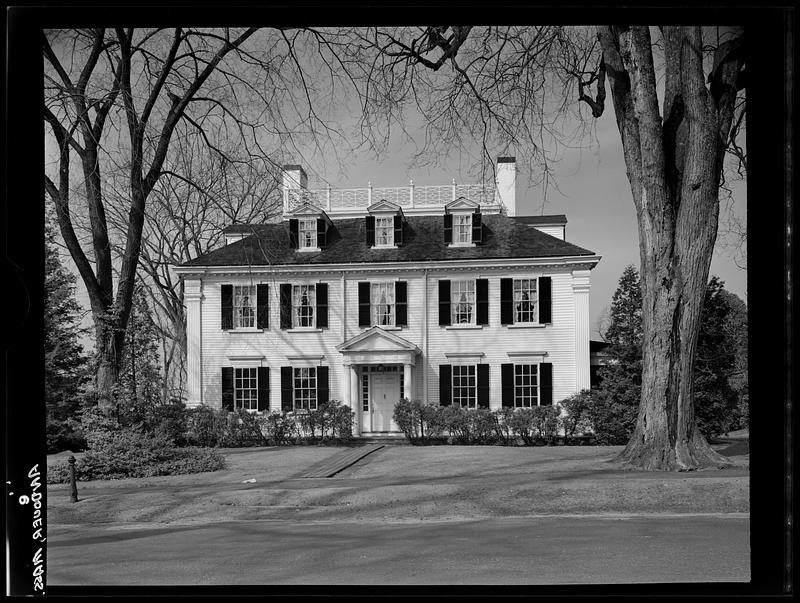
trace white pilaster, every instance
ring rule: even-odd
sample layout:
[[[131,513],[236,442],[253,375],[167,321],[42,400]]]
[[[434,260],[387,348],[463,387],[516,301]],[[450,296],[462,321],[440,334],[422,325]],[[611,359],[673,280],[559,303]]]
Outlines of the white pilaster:
[[[348,367],[351,396],[351,407],[355,413],[354,420],[354,435],[358,437],[361,435],[361,398],[357,368],[354,364]]]
[[[590,362],[589,343],[590,335],[589,298],[591,281],[589,270],[572,270],[575,310],[576,378],[576,391],[590,388]]]
[[[412,367],[410,363],[404,363],[404,394],[405,398],[409,400],[413,400],[416,398],[415,393],[414,383],[412,379]]]
[[[184,280],[184,302],[186,309],[187,364],[187,406],[194,407],[202,404],[202,351],[201,326],[202,280]]]

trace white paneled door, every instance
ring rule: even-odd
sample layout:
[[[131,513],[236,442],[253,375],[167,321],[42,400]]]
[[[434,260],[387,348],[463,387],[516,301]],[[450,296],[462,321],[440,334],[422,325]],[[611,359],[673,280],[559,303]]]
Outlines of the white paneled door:
[[[400,376],[398,372],[391,372],[387,373],[373,373],[371,377],[370,392],[372,415],[372,431],[397,431],[398,427],[393,420],[392,416],[395,404],[400,398]]]

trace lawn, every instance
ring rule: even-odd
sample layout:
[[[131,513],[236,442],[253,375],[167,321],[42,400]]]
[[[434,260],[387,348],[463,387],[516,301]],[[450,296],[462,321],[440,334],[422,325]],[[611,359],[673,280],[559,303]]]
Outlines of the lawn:
[[[114,522],[194,524],[233,520],[274,519],[365,521],[369,522],[447,520],[495,517],[520,517],[545,515],[735,513],[749,513],[749,480],[747,442],[737,437],[715,443],[715,448],[730,457],[734,467],[685,473],[638,472],[623,469],[613,461],[622,447],[611,447],[387,446],[332,478],[299,478],[309,466],[338,454],[342,449],[331,447],[278,447],[222,450],[227,460],[227,468],[216,472],[190,475],[78,483],[79,503],[70,503],[67,485],[48,485],[48,517],[50,525],[84,524]]]

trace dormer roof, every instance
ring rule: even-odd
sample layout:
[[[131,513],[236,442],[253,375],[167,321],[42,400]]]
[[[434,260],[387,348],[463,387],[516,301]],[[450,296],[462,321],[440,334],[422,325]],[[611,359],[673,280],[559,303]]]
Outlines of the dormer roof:
[[[469,212],[479,211],[480,207],[479,203],[463,197],[459,197],[445,205],[445,212],[450,213],[454,211],[471,211]]]
[[[312,217],[325,219],[329,225],[333,223],[331,219],[324,210],[308,202],[304,202],[304,203],[291,211],[291,212],[285,215],[287,219],[293,218],[297,219],[302,218],[307,218]]]
[[[369,214],[384,213],[390,213],[404,215],[401,206],[385,199],[382,199],[366,208]]]

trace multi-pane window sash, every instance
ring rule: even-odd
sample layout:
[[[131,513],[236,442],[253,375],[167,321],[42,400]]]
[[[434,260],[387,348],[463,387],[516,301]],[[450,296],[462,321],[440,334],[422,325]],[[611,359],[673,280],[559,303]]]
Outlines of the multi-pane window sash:
[[[472,243],[472,233],[471,214],[455,214],[453,224],[453,243]]]
[[[395,283],[372,283],[371,286],[370,300],[373,325],[388,326],[394,326],[396,317],[395,310]]]
[[[254,411],[258,409],[258,389],[257,368],[235,368],[234,373],[234,398],[235,408],[240,408]]]
[[[317,410],[317,376],[315,367],[301,367],[293,369],[293,396],[294,408],[297,410]]]
[[[315,285],[294,285],[292,288],[292,327],[296,328],[311,327],[315,327],[315,309],[316,305],[315,292]]]
[[[535,279],[514,279],[513,286],[514,320],[515,323],[533,323],[537,322],[536,302],[537,300],[537,280]]]
[[[369,411],[369,372],[365,369],[362,374],[362,407],[363,411]]]
[[[539,402],[538,387],[538,365],[534,364],[514,364],[514,401],[515,407],[533,407],[538,406]]]
[[[300,219],[298,222],[298,242],[299,248],[313,248],[317,247],[317,223],[316,219]]]
[[[475,280],[468,280],[464,281],[451,281],[451,302],[452,324],[475,324]]]
[[[376,246],[394,246],[394,219],[391,217],[377,217],[375,220],[375,242]]]
[[[476,370],[475,365],[454,365],[452,368],[452,402],[466,408],[476,408],[477,404],[476,389]]]
[[[256,285],[249,286],[234,286],[233,291],[234,313],[234,328],[246,328],[255,327],[256,305]]]

